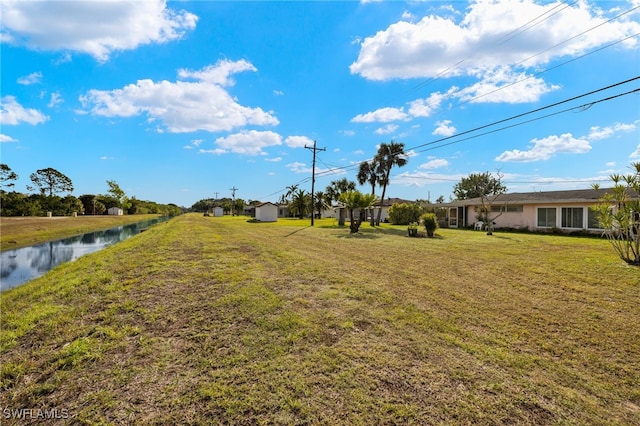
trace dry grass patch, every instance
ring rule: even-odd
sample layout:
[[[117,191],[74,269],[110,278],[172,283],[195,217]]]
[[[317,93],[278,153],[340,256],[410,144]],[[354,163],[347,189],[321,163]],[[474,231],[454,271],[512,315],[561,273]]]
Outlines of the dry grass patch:
[[[209,218],[187,214],[126,241],[58,268],[38,280],[2,294],[2,387],[0,407],[59,407],[68,409],[78,423],[271,424],[632,424],[640,423],[640,271],[620,262],[604,240],[500,233],[492,237],[468,231],[440,230],[438,239],[406,239],[404,228],[363,228],[360,236],[327,223],[313,228],[296,223],[247,223],[245,218]]]

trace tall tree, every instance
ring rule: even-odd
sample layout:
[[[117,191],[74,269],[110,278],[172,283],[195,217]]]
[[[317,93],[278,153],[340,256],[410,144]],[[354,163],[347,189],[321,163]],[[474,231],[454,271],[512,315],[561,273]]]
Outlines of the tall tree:
[[[367,183],[371,185],[371,194],[375,196],[375,189],[376,185],[380,183],[384,178],[384,176],[380,174],[381,170],[375,157],[372,161],[368,162],[364,162],[360,163],[359,170],[357,176],[358,183],[361,185]],[[370,214],[370,225],[373,226],[375,225],[375,221],[374,214]]]
[[[382,188],[381,205],[384,201],[385,193],[390,180],[390,174],[393,166],[402,167],[407,164],[407,157],[404,151],[404,143],[397,143],[392,140],[389,144],[383,143],[380,145],[374,160],[378,163],[379,174],[383,177],[378,181]],[[377,216],[376,223],[378,226],[380,223],[382,211],[382,204]]]
[[[506,192],[507,188],[502,184],[500,176],[494,177],[490,172],[485,172],[483,173],[471,173],[468,177],[460,179],[462,180],[454,186],[453,192],[457,200],[471,199],[489,195],[497,195]]]
[[[4,164],[0,164],[0,190],[4,190],[6,188],[14,187],[15,183],[10,181],[18,180],[18,175],[14,172],[12,170],[8,165],[3,163]]]
[[[286,187],[287,191],[284,195],[282,200],[284,204],[285,203],[288,203],[289,200],[292,195],[298,190],[299,186],[298,184],[294,184]]]
[[[39,190],[41,194],[50,196],[62,192],[72,192],[74,188],[70,178],[53,168],[47,168],[45,169],[40,169],[30,175],[30,178],[33,183]],[[28,189],[32,190],[35,188],[29,187]]]
[[[478,211],[478,219],[486,225],[487,235],[493,235],[493,222],[504,213],[503,209],[496,213],[491,214],[493,210],[492,206],[499,202],[499,196],[507,191],[507,187],[502,184],[502,175],[499,171],[495,176],[488,172],[483,173],[472,173],[466,178],[462,178],[460,183],[456,184],[454,188],[454,195],[459,199],[480,198],[481,204]]]
[[[113,197],[118,200],[119,207],[127,211],[131,205],[127,196],[124,190],[113,180],[106,180],[109,187],[108,193]]]
[[[310,194],[303,190],[299,188],[292,196],[291,202],[289,204],[289,208],[293,214],[298,216],[301,220],[309,212],[311,205],[311,200]]]
[[[640,162],[631,163],[633,173],[626,175],[616,174],[609,176],[615,186],[601,197],[598,204],[594,209],[608,239],[619,257],[630,265],[640,266]],[[598,190],[599,186],[595,184],[594,189]]]
[[[314,194],[314,201],[313,206],[314,210],[318,213],[318,217],[321,218],[322,212],[322,211],[330,206],[330,200],[328,200],[327,196],[323,191],[319,191]]]

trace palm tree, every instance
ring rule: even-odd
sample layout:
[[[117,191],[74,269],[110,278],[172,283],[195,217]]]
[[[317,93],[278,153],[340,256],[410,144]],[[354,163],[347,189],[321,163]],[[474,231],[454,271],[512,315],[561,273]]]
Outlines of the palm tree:
[[[320,191],[314,194],[314,201],[313,210],[317,212],[319,217],[321,217],[322,213],[322,211],[330,206],[330,199],[329,202],[327,196],[324,192]]]
[[[351,190],[340,194],[339,200],[349,209],[350,215],[350,233],[357,233],[359,229],[365,211],[373,206],[377,200],[376,196],[372,194],[362,194],[361,192]],[[354,209],[360,209],[359,219],[354,218]]]
[[[389,144],[383,143],[381,144],[375,157],[375,161],[377,161],[379,173],[383,178],[379,180],[379,184],[383,187],[380,209],[376,220],[376,224],[379,225],[381,219],[382,209],[382,203],[383,203],[389,181],[391,169],[395,166],[402,167],[408,162],[404,150],[404,143],[396,143],[392,140]]]
[[[380,173],[381,171],[376,157],[370,162],[364,162],[360,163],[359,170],[357,176],[358,183],[362,185],[368,182],[371,186],[371,194],[375,196],[375,190],[376,184],[379,184],[384,179],[384,175]],[[375,215],[371,214],[370,219],[370,225],[373,226],[375,225],[374,216]]]
[[[310,194],[301,189],[296,192],[292,194],[292,199],[289,204],[289,208],[294,215],[298,215],[300,219],[304,218],[309,211],[310,205]]]
[[[326,195],[330,202],[339,201],[340,195],[345,192],[350,191],[354,191],[356,188],[356,183],[352,181],[348,181],[345,177],[341,179],[336,181],[332,181],[330,185],[325,188]],[[341,208],[339,219],[339,226],[343,226],[345,221],[343,211]]]
[[[286,187],[287,191],[285,195],[284,194],[283,199],[286,203],[288,201],[290,196],[291,196],[297,191],[299,186],[298,184],[294,184]]]

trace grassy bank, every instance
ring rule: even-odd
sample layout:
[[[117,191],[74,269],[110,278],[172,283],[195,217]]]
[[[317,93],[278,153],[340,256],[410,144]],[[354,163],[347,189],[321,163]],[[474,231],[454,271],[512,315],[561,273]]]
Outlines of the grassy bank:
[[[33,282],[1,294],[1,378],[0,407],[63,409],[78,423],[95,424],[405,424],[640,424],[640,271],[619,261],[605,240],[499,233],[491,237],[473,231],[439,230],[439,239],[408,239],[403,228],[363,229],[361,235],[349,235],[348,228],[337,229],[324,221],[311,228],[301,222],[247,223],[245,218],[212,218],[185,214],[126,241],[57,268]]]
[[[60,217],[47,218],[43,217],[0,217],[0,247],[2,251],[31,245],[72,236],[88,232],[106,229],[126,224],[133,223],[157,217],[159,215],[126,215],[122,216],[94,216]]]

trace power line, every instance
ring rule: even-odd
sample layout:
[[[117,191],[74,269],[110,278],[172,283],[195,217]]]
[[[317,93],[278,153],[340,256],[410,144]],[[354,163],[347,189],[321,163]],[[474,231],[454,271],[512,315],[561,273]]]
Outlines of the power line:
[[[406,149],[409,151],[414,150],[422,147],[434,145],[444,141],[449,140],[503,123],[510,121],[564,104],[579,99],[635,81],[640,79],[640,75],[632,78],[616,83],[579,95],[557,102],[503,119],[499,120],[442,138],[412,147]],[[639,91],[640,88],[632,91],[611,97],[584,104],[577,108],[588,105],[592,105],[599,103],[632,93]],[[359,167],[360,163],[339,167],[326,171],[317,173],[319,175],[324,175],[337,170],[346,170]],[[562,111],[539,118],[537,119],[545,118],[554,115],[573,110],[578,107],[573,107]],[[534,120],[529,120],[515,125],[521,125]],[[490,132],[484,133],[482,135],[492,133],[499,130],[495,130]],[[444,145],[439,145],[438,147],[449,145],[453,143],[449,143]],[[503,128],[516,127],[514,125]],[[472,137],[462,139],[465,140],[471,139]],[[473,137],[481,136],[480,134]]]
[[[419,152],[424,152],[472,139],[494,133],[511,128],[526,124],[563,113],[577,110],[575,109],[590,108],[596,104],[614,99],[631,94],[640,92],[640,88],[638,88],[633,90],[622,93],[573,107],[535,118],[503,127],[479,134],[433,147],[418,151]],[[422,146],[433,144],[431,143]]]

